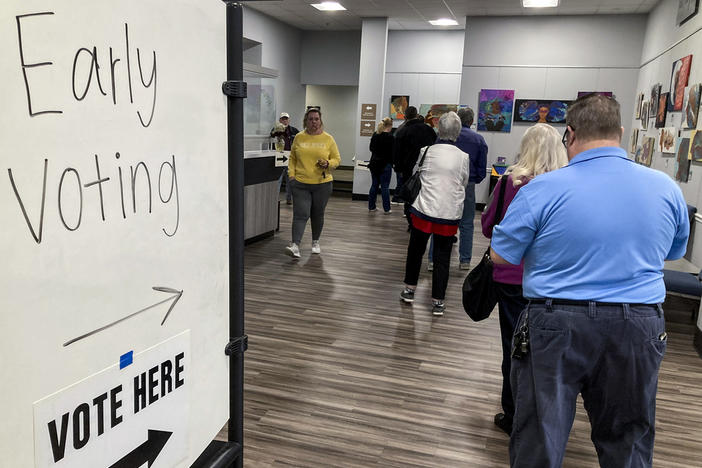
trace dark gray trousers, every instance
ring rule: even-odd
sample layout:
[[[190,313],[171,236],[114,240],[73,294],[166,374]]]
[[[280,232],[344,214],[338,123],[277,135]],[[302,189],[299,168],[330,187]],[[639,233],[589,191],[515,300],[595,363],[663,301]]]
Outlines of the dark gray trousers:
[[[324,214],[326,206],[332,192],[332,182],[328,182],[320,184],[308,184],[302,183],[296,180],[289,181],[292,192],[293,204],[292,241],[299,245],[302,239],[308,219],[311,220],[312,236],[312,240],[319,240],[322,230],[324,222]]]
[[[511,466],[519,468],[561,468],[565,449],[575,414],[576,397],[581,393],[591,424],[591,436],[602,468],[639,468],[652,466],[655,426],[655,412],[658,372],[666,347],[665,323],[661,304],[647,305],[623,304],[612,305],[590,302],[585,305],[557,304],[548,302],[544,304],[530,303],[520,317],[515,328],[516,333],[527,319],[529,330],[529,353],[521,359],[511,358],[511,384],[514,396],[515,410],[510,446]]]

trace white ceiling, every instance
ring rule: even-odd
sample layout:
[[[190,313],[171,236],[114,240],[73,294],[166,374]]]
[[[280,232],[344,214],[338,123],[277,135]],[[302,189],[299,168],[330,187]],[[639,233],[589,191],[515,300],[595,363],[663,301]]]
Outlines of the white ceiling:
[[[527,9],[521,8],[521,0],[338,0],[348,11],[323,12],[311,7],[309,3],[319,3],[324,0],[291,0],[273,1],[243,1],[244,5],[259,11],[297,28],[305,30],[360,30],[362,17],[389,17],[389,29],[402,30],[439,29],[465,29],[465,16],[563,15],[614,14],[646,14],[657,4],[659,0],[560,0],[560,4],[557,8]],[[439,18],[452,18],[458,20],[459,26],[447,27],[438,27],[430,25],[427,21]]]

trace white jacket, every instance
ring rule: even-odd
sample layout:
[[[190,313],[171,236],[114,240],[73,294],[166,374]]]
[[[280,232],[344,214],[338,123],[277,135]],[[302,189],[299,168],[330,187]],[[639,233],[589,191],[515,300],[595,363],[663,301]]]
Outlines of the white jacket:
[[[452,144],[439,143],[429,147],[423,164],[420,168],[421,189],[412,207],[430,221],[451,224],[456,224],[462,217],[463,207],[465,196],[465,188],[469,182],[469,155],[465,153]],[[421,149],[418,161],[421,161],[425,148]]]

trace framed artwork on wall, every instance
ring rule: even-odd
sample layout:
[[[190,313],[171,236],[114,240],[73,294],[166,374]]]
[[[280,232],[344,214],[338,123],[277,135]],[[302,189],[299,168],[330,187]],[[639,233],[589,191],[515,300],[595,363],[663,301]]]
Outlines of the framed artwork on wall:
[[[642,106],[640,115],[642,127],[644,130],[648,129],[649,113],[650,103],[647,101],[642,104]]]
[[[512,116],[514,101],[514,90],[481,89],[479,96],[478,117],[478,131],[492,131],[509,133],[511,129]]]
[[[635,151],[634,154],[634,161],[637,163],[642,164],[643,148],[640,144],[639,146],[637,146]]]
[[[651,167],[653,153],[655,149],[655,137],[644,137],[643,142],[643,149],[640,163],[648,167]]]
[[[667,106],[669,98],[670,93],[661,93],[659,97],[658,110],[657,108],[655,128],[661,128],[665,126],[666,117],[667,111]]]
[[[586,96],[591,94],[595,94],[602,95],[608,97],[613,97],[613,92],[609,91],[579,91],[577,95],[578,99],[584,96]]]
[[[702,162],[702,130],[698,130],[691,133],[690,138],[688,158],[689,159],[694,162]]]
[[[665,154],[667,153],[671,155],[674,154],[677,135],[677,129],[674,127],[665,127],[660,129],[660,132],[657,150]]]
[[[426,123],[435,128],[437,127],[439,118],[444,114],[451,111],[455,112],[459,109],[467,106],[463,106],[455,104],[421,104],[419,108],[419,114],[423,115]]]
[[[392,95],[390,103],[390,118],[394,120],[405,120],[405,112],[409,104],[409,95]]]
[[[685,22],[694,16],[695,16],[698,10],[698,6],[699,0],[678,0],[677,23],[679,25]]]
[[[631,136],[630,147],[630,151],[633,155],[635,153],[638,146],[638,143],[639,129],[632,129]]]
[[[547,123],[562,124],[566,123],[566,116],[568,107],[572,101],[564,100],[538,100],[516,99],[515,106],[516,111],[514,117],[514,122],[543,123]]]
[[[641,108],[643,103],[644,95],[643,93],[638,93],[637,95],[635,107],[635,119],[640,119],[641,113]]]
[[[695,129],[698,123],[698,117],[700,105],[700,100],[702,96],[702,84],[698,83],[689,87],[686,93],[685,100],[683,120],[683,128]]]
[[[690,162],[688,158],[688,154],[690,139],[688,138],[677,138],[676,145],[676,152],[675,179],[678,181],[688,183]]]
[[[652,86],[650,96],[650,104],[649,113],[651,117],[654,117],[657,113],[658,106],[658,102],[661,91],[661,83],[657,83]]]
[[[688,84],[692,55],[689,55],[674,62],[672,68],[670,87],[670,95],[668,103],[668,111],[681,111],[683,107],[684,92],[685,88]]]

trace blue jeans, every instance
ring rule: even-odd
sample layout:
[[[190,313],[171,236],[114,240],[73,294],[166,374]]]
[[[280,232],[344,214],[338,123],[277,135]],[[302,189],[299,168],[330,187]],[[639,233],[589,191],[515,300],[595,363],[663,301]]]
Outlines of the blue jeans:
[[[469,182],[465,189],[465,196],[462,217],[459,226],[459,263],[470,263],[472,256],[473,232],[474,227],[475,205],[475,182]],[[428,258],[430,263],[433,261],[433,235],[430,242]]]
[[[389,187],[392,175],[392,165],[388,163],[379,176],[374,175],[371,172],[372,178],[371,186],[369,192],[369,197],[368,202],[369,210],[374,210],[376,207],[376,202],[378,190],[378,186],[380,186],[383,208],[385,212],[391,211],[390,200]]]
[[[526,321],[529,329],[529,350],[525,358],[512,358],[511,381],[515,404],[515,413],[510,444],[510,461],[513,468],[560,468],[575,413],[576,397],[581,394],[592,426],[591,437],[598,455],[600,466],[604,468],[639,468],[652,466],[655,426],[655,409],[659,367],[666,349],[665,322],[661,305],[599,304],[591,301],[588,305],[552,304],[547,300],[546,304],[529,304],[518,320],[517,331]]]
[[[285,179],[286,181],[286,201],[291,201],[292,199],[292,192],[289,181],[288,176],[288,171],[287,167],[284,167],[282,171],[281,175],[278,180],[278,193],[280,193],[281,188],[283,180]]]

